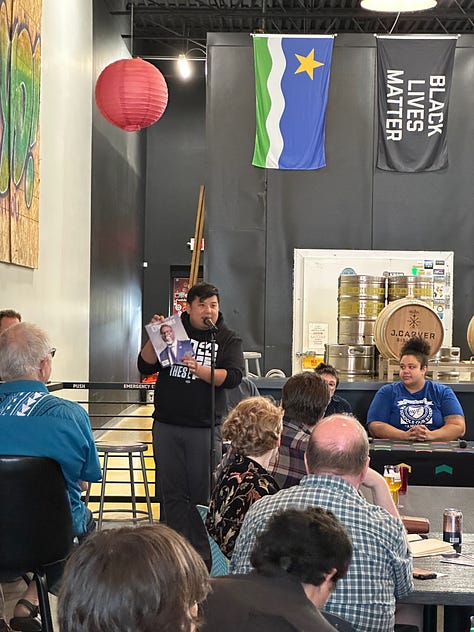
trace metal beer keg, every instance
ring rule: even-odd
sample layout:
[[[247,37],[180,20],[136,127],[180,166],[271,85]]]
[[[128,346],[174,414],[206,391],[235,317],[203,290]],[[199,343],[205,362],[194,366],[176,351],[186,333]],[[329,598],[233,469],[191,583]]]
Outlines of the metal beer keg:
[[[433,281],[432,277],[421,275],[401,275],[399,276],[393,276],[388,278],[387,298],[389,303],[393,301],[405,298],[409,298],[423,301],[433,307]]]
[[[348,345],[374,345],[374,327],[378,315],[385,305],[386,281],[384,277],[361,275],[341,275],[339,279],[338,296],[338,343]]]

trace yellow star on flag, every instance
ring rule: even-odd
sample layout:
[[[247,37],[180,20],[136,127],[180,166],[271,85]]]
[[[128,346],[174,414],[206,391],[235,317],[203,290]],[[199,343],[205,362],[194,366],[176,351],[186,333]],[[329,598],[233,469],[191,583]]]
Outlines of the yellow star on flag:
[[[302,72],[306,72],[313,81],[313,69],[324,65],[324,63],[314,60],[314,47],[306,57],[301,55],[295,54],[297,58],[300,63],[300,65],[294,73],[297,74]]]

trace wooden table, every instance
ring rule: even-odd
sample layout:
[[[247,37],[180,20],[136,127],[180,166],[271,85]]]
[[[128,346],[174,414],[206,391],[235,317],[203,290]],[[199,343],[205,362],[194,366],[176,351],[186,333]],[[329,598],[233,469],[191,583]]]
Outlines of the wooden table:
[[[439,555],[414,559],[414,566],[442,574],[435,579],[425,580],[414,579],[415,591],[400,601],[404,603],[422,604],[426,606],[431,606],[431,614],[429,609],[425,609],[425,632],[431,631],[444,632],[444,606],[472,606],[472,611],[474,615],[474,567],[457,565],[443,562],[443,557]],[[474,534],[464,534],[462,551],[467,554],[474,555]],[[448,632],[464,632],[460,629],[451,628]],[[439,538],[443,535],[434,533],[430,536]],[[435,610],[437,616],[432,615]]]

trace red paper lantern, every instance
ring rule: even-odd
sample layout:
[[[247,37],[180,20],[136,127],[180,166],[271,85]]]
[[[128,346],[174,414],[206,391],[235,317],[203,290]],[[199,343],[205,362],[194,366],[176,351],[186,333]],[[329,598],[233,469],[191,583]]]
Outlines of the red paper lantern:
[[[161,72],[153,65],[139,58],[118,60],[112,63],[103,70],[96,83],[95,94],[97,106],[104,117],[112,124],[126,131],[136,131],[151,125],[161,117],[167,105],[168,99],[168,90],[166,82]]]

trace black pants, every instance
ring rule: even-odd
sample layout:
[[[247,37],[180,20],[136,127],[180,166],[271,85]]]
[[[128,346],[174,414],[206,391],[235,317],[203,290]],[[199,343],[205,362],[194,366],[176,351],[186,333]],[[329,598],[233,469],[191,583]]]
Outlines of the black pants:
[[[194,428],[155,422],[153,428],[153,444],[158,468],[161,508],[164,522],[187,538],[200,554],[210,569],[211,563],[211,555],[206,531],[201,518],[196,508],[197,504],[208,505],[210,493],[210,464],[211,432],[209,428]],[[220,461],[221,451],[220,428],[216,427],[215,447],[216,451],[216,462]]]

